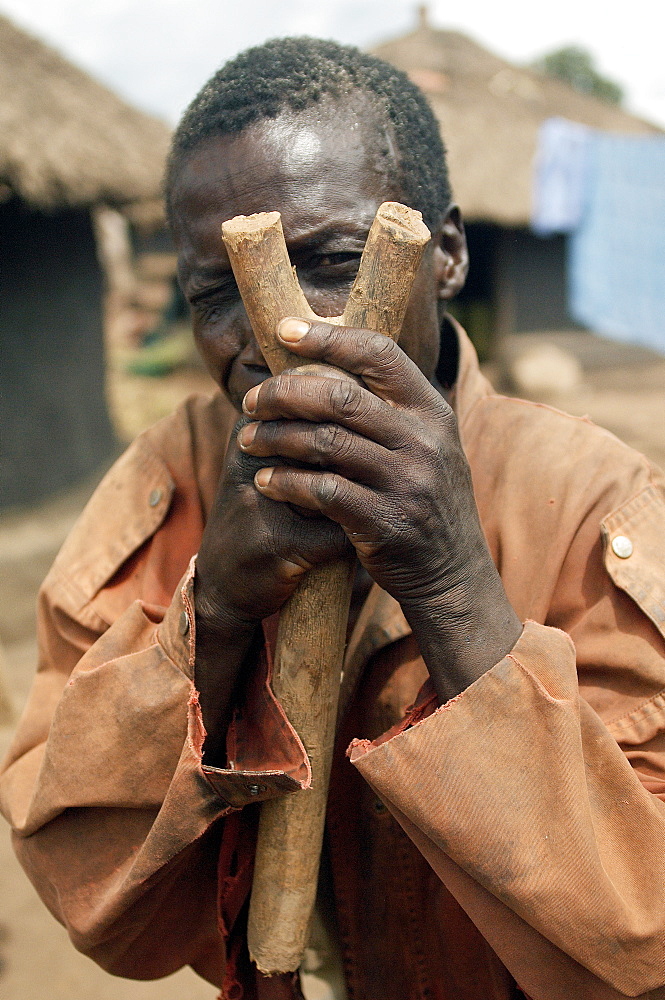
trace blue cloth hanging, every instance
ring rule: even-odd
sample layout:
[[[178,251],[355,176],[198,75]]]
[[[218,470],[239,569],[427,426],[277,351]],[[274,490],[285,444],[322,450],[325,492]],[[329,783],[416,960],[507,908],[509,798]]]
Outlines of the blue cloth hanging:
[[[603,132],[557,117],[542,123],[535,166],[532,229],[542,236],[568,232],[568,302],[570,314],[576,321],[609,338],[640,344],[665,353],[665,136],[622,136]]]
[[[545,236],[573,231],[580,223],[589,189],[590,163],[590,154],[593,132],[589,127],[558,117],[546,120],[540,127],[534,170],[534,182],[531,227],[538,235]]]
[[[597,132],[592,138],[589,191],[580,225],[572,232],[568,258],[570,311],[577,321],[610,338],[640,344],[665,353],[665,137],[626,137]]]

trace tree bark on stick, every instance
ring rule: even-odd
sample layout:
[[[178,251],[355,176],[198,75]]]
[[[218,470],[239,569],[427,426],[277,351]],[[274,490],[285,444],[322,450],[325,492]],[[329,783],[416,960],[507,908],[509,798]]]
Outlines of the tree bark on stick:
[[[296,971],[302,960],[316,892],[341,674],[355,561],[354,557],[313,567],[281,610],[276,647],[273,688],[308,755],[313,775],[310,788],[266,802],[262,805],[248,927],[248,943],[251,956],[260,971],[267,975]],[[279,320],[291,316],[377,331],[398,340],[413,282],[430,234],[419,213],[391,201],[379,206],[343,316],[319,318],[311,311],[289,260],[278,212],[233,218],[222,225],[222,235],[252,328],[272,374],[308,363],[283,347],[275,338]]]

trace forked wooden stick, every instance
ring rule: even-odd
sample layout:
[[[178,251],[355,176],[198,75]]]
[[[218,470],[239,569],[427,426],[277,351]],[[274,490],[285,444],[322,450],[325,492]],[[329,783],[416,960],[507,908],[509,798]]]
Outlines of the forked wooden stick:
[[[307,942],[308,927],[315,900],[342,666],[355,560],[351,558],[312,568],[280,613],[272,688],[307,751],[312,770],[311,788],[268,801],[262,805],[248,928],[249,953],[261,972],[269,974],[295,971],[300,965]],[[289,260],[278,212],[235,218],[222,225],[222,235],[253,330],[272,374],[311,363],[286,350],[276,339],[277,323],[287,315],[318,321],[305,298]],[[342,317],[324,317],[324,322],[379,331],[396,340],[399,336],[413,282],[430,234],[420,214],[398,203],[381,204],[370,231],[348,302]]]

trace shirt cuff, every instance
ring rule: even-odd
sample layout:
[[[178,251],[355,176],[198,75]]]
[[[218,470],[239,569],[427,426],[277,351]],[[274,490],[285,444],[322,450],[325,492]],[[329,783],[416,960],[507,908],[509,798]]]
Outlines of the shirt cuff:
[[[242,700],[235,706],[226,741],[228,765],[222,768],[201,763],[202,774],[221,800],[234,809],[309,787],[311,780],[311,767],[303,745],[274,695],[271,685],[274,649],[278,619],[277,615],[263,623],[264,645],[252,674],[248,679]],[[158,639],[166,654],[193,682],[195,675],[195,655],[196,643],[194,597],[193,593],[196,561],[193,557],[158,630]],[[203,734],[202,747],[205,737],[197,691],[190,703]]]
[[[176,588],[174,596],[157,631],[157,640],[170,660],[192,681],[194,680],[195,646],[195,627],[193,585],[195,570],[195,555],[191,560],[187,570]]]
[[[488,684],[493,685],[498,675],[512,663],[523,664],[532,669],[534,676],[542,678],[551,674],[550,662],[553,649],[560,655],[564,649],[571,656],[572,642],[567,634],[556,629],[527,620],[520,636],[512,650],[501,660],[459,694],[442,705],[438,705],[437,696],[430,677],[423,685],[414,704],[408,709],[403,719],[388,731],[374,740],[356,738],[352,741],[347,750],[347,755],[353,763],[359,763],[366,754],[427,723],[430,718],[444,716],[470,696],[475,702],[478,698],[482,699],[484,690]],[[575,661],[573,649],[572,656],[573,665]]]

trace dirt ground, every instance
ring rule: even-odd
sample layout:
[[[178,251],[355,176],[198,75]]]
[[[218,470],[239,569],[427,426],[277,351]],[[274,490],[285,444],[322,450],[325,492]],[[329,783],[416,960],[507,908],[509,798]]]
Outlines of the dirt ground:
[[[213,1000],[216,991],[188,969],[155,983],[140,983],[112,978],[71,948],[64,931],[43,907],[13,856],[6,830],[0,834],[0,1000],[70,1000],[75,997],[84,1000]],[[550,387],[539,396],[548,403],[578,415],[586,414],[665,467],[665,358],[643,350],[612,344],[588,334],[564,332],[556,335],[533,335],[512,339],[504,348],[508,364],[524,349],[550,343],[577,360],[582,375],[563,392]],[[13,727],[1,694],[9,698],[14,722],[24,703],[35,666],[34,609],[35,593],[57,550],[95,483],[89,482],[30,511],[16,511],[0,515],[0,637],[5,654],[0,661],[0,755],[5,753]],[[170,410],[184,395],[194,391],[209,391],[211,384],[203,372],[193,367],[158,380],[111,372],[109,394],[120,436],[127,439]],[[489,372],[498,378],[501,368],[495,364]]]

